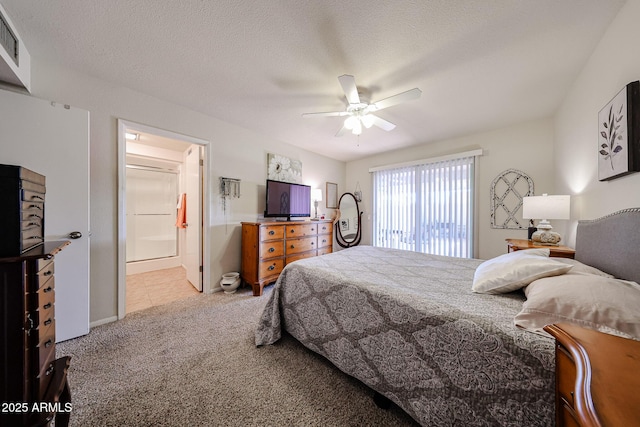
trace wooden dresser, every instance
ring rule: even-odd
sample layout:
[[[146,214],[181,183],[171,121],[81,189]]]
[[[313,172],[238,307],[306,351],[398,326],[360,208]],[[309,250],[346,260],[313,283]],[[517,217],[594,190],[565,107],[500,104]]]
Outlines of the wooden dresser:
[[[64,426],[68,424],[71,407],[67,375],[70,360],[68,356],[56,360],[54,256],[67,245],[68,241],[44,242],[45,177],[20,166],[0,165],[0,218],[3,228],[0,249],[0,426],[37,426],[48,425],[55,416],[55,426]]]
[[[547,325],[544,329],[556,338],[556,426],[607,427],[640,426],[640,342],[611,335],[569,324]]]
[[[264,221],[262,222],[242,222],[242,259],[241,274],[242,280],[252,286],[254,296],[261,296],[264,285],[276,281],[285,265],[300,259],[331,253],[333,244],[333,221]]]
[[[41,244],[17,256],[0,258],[0,341],[2,348],[0,352],[0,401],[3,406],[0,415],[0,425],[32,426],[45,425],[58,413],[55,426],[66,426],[71,411],[69,390],[66,378],[70,357],[56,359],[55,344],[55,289],[53,256],[70,242],[62,241]]]

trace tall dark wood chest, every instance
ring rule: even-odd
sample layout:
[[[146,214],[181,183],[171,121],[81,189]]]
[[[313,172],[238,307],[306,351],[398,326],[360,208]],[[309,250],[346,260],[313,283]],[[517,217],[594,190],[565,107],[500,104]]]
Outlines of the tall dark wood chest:
[[[44,230],[44,177],[21,167],[0,165],[0,219],[4,225],[1,240],[0,268],[0,426],[47,426],[55,416],[57,426],[67,426],[71,409],[67,373],[70,357],[56,359],[55,342],[55,297],[54,256],[67,245],[69,241],[43,242]]]

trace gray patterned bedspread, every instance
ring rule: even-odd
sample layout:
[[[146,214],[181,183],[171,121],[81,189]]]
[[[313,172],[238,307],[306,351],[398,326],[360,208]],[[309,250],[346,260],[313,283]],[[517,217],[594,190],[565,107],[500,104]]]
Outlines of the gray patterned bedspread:
[[[512,320],[521,308],[525,296],[519,292],[502,295],[487,295],[472,293],[471,285],[475,269],[483,261],[430,255],[398,250],[359,246],[323,256],[301,260],[286,266],[272,291],[256,331],[256,345],[269,345],[280,339],[282,328],[311,350],[324,356],[337,367],[393,401],[423,426],[554,426],[554,343],[552,339],[517,329]]]

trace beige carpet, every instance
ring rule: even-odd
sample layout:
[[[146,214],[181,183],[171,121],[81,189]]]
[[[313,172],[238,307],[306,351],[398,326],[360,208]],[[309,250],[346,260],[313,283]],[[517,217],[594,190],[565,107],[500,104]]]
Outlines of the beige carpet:
[[[387,410],[379,409],[372,401],[373,392],[356,380],[347,376],[321,357],[309,351],[288,335],[275,345],[255,348],[253,331],[271,289],[269,286],[262,297],[253,297],[248,287],[230,295],[220,293],[191,297],[165,306],[155,307],[128,315],[124,320],[94,328],[89,335],[58,344],[56,356],[72,355],[69,377],[72,394],[73,411],[71,417],[71,426],[391,426],[416,425],[414,421],[395,406]]]

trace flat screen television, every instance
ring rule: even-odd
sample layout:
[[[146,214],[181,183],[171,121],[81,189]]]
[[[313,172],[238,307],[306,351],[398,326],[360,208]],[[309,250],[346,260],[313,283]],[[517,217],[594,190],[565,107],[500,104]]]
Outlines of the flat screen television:
[[[266,207],[264,217],[279,217],[289,219],[299,217],[310,217],[311,213],[311,187],[306,185],[270,180],[266,180]]]

